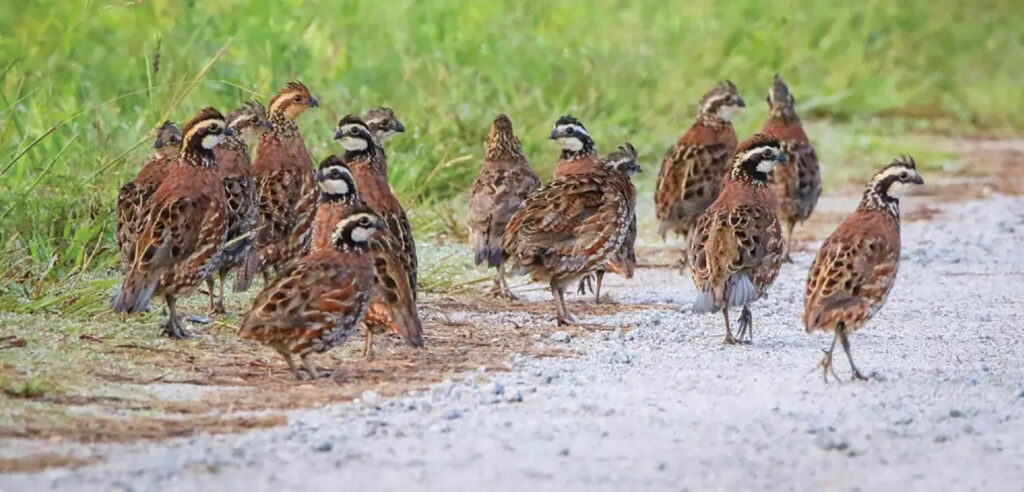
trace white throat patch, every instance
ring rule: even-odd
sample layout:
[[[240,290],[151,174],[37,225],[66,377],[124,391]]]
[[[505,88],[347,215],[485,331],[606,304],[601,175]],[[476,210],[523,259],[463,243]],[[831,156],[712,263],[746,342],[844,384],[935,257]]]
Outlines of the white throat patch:
[[[366,149],[368,145],[364,139],[350,136],[345,136],[340,139],[341,144],[346,150],[351,151],[361,151]]]
[[[579,151],[583,149],[584,145],[582,141],[575,137],[564,137],[557,139],[562,148],[569,151],[575,152]]]
[[[375,228],[359,226],[353,229],[351,239],[355,242],[364,243],[368,241],[368,240],[375,230]]]
[[[912,187],[906,183],[897,181],[892,183],[891,183],[887,191],[887,193],[890,197],[897,198],[901,197]]]
[[[223,139],[223,134],[211,134],[203,137],[201,144],[204,149],[210,150],[214,149]]]
[[[348,195],[350,192],[350,187],[348,181],[341,179],[325,179],[319,184],[324,192],[331,195]]]

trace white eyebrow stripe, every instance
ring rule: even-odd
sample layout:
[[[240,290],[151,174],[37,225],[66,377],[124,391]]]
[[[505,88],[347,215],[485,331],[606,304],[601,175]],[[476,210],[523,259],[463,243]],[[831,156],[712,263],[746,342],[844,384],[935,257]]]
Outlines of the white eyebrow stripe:
[[[223,125],[225,121],[218,119],[212,119],[208,120],[205,120],[199,123],[189,130],[187,134],[184,136],[183,141],[189,141],[198,132],[205,129],[215,125]]]
[[[242,122],[243,120],[247,120],[251,117],[248,115],[242,115],[244,116],[240,116],[231,122],[228,126],[232,128],[236,128],[238,123]]]
[[[749,159],[749,158],[762,152],[767,149],[774,149],[774,147],[768,146],[761,146],[754,148],[743,153],[740,160],[745,161]]]
[[[556,127],[559,131],[564,132],[571,128],[585,135],[590,136],[586,129],[581,126],[577,124],[563,124]]]

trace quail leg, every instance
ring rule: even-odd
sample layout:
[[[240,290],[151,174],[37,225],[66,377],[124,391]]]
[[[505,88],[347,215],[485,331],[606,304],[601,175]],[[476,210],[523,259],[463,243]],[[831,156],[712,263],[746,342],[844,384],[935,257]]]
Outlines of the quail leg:
[[[279,349],[275,349],[285,360],[288,365],[290,371],[295,379],[301,381],[302,377],[300,372],[296,366],[294,362],[293,358],[291,354],[283,350]]]
[[[739,343],[752,344],[752,314],[748,306],[745,305],[742,310],[739,321],[740,327],[738,338]],[[743,339],[746,335],[746,340]]]
[[[219,295],[218,300],[215,307],[217,314],[226,314],[226,310],[224,304],[224,287],[227,274],[227,270],[222,270],[219,274],[220,285],[219,286]]]
[[[551,285],[552,290],[555,297],[558,315],[557,316],[557,324],[560,326],[574,324],[577,322],[568,311],[567,307],[564,300],[564,288],[552,280]]]
[[[601,287],[603,279],[605,272],[604,270],[598,270],[595,275],[596,275],[595,288],[595,304],[599,304],[601,302],[600,299]]]
[[[168,307],[169,314],[167,322],[162,326],[163,334],[171,338],[178,339],[183,339],[188,338],[189,335],[182,329],[181,322],[176,311],[175,300],[174,296],[169,294],[165,294],[165,300]]]
[[[836,330],[836,333],[833,339],[833,342],[828,350],[823,349],[824,355],[822,359],[819,363],[823,370],[823,378],[826,385],[828,381],[828,375],[831,374],[836,381],[841,381],[834,371],[833,360],[833,354],[836,343],[839,337],[840,330]]]
[[[373,332],[368,326],[364,325],[364,349],[363,358],[369,360],[374,358],[372,344],[373,336]]]
[[[511,289],[509,288],[506,274],[504,260],[500,261],[498,269],[498,274],[495,280],[496,284],[497,293],[499,296],[508,300],[518,300],[518,297],[512,293]]]
[[[732,345],[737,344],[737,339],[732,335],[730,324],[728,312],[728,305],[725,305],[722,310],[725,321],[726,329],[726,334],[724,342],[726,344]]]
[[[577,290],[577,294],[582,295],[586,295],[588,291],[590,292],[594,292],[594,288],[592,283],[592,279],[591,275],[586,275],[580,279]]]
[[[304,367],[313,380],[318,379],[320,375],[312,362],[310,353],[300,355],[301,360]]]
[[[795,225],[795,221],[787,221],[787,230],[785,250],[785,254],[782,262],[789,263],[793,262],[791,255],[792,247],[792,240],[793,232]]]
[[[853,376],[855,379],[864,381],[868,379],[857,368],[854,363],[850,349],[850,343],[844,329],[837,329],[837,335],[842,346],[846,354],[850,364]]]
[[[212,275],[205,280],[209,291],[209,303],[208,314],[212,315],[217,314],[224,314],[225,310],[223,304],[223,289],[225,272],[220,272],[220,298],[218,299],[215,293],[215,279]]]

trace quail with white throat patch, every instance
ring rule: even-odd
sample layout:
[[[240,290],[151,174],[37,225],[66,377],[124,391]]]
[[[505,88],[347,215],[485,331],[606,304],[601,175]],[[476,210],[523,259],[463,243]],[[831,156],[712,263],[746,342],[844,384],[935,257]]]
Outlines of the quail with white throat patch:
[[[776,164],[785,160],[777,138],[758,133],[738,146],[729,173],[717,198],[697,219],[690,242],[689,260],[693,281],[698,293],[692,312],[699,314],[722,310],[726,327],[725,343],[752,342],[753,322],[749,305],[764,295],[776,279],[782,260],[783,246],[775,196],[767,184],[767,176]],[[733,337],[728,311],[730,307],[742,307],[739,336]]]
[[[830,373],[838,380],[833,369],[832,354],[838,341],[848,358],[854,379],[867,379],[854,364],[850,350],[849,336],[861,328],[882,308],[895,282],[899,265],[901,244],[900,231],[899,198],[908,188],[925,184],[913,159],[907,156],[895,160],[877,172],[865,188],[862,199],[856,210],[841,224],[823,244],[809,270],[805,296],[803,320],[807,333],[821,331],[834,333],[833,342],[820,363],[826,383]]]
[[[138,236],[134,260],[112,302],[114,312],[132,314],[147,310],[153,295],[162,294],[168,306],[169,316],[162,333],[173,338],[187,337],[176,309],[176,298],[190,291],[213,273],[219,264],[227,234],[226,200],[216,164],[214,149],[224,137],[234,135],[222,115],[215,108],[204,108],[185,127],[179,156],[143,211],[144,221]]]

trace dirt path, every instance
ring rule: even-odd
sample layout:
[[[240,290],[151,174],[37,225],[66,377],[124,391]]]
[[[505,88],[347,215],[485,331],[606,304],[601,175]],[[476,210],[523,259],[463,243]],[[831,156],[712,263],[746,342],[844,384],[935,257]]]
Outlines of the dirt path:
[[[559,358],[517,357],[510,372],[477,372],[464,381],[448,382],[392,400],[366,392],[359,402],[287,413],[287,425],[240,434],[183,438],[158,444],[80,445],[8,440],[0,453],[95,461],[97,465],[0,476],[1,490],[214,490],[245,491],[329,488],[388,490],[581,490],[828,489],[1014,490],[1024,474],[1024,350],[1019,334],[1024,320],[1024,199],[1000,197],[938,207],[936,219],[905,224],[901,276],[886,308],[851,342],[860,367],[875,374],[872,382],[824,385],[814,369],[826,336],[807,336],[799,326],[803,281],[812,254],[803,251],[784,270],[769,299],[755,305],[755,345],[747,347],[723,347],[721,318],[678,312],[693,297],[689,280],[665,269],[642,269],[633,281],[611,280],[608,292],[621,305],[582,315],[583,321],[620,330],[534,334],[540,348],[575,356]],[[527,326],[550,314],[547,304],[531,304],[533,312],[479,314],[453,304],[435,315],[454,325]],[[545,292],[529,292],[529,300],[549,301]],[[845,361],[838,364],[840,375],[849,374]]]

